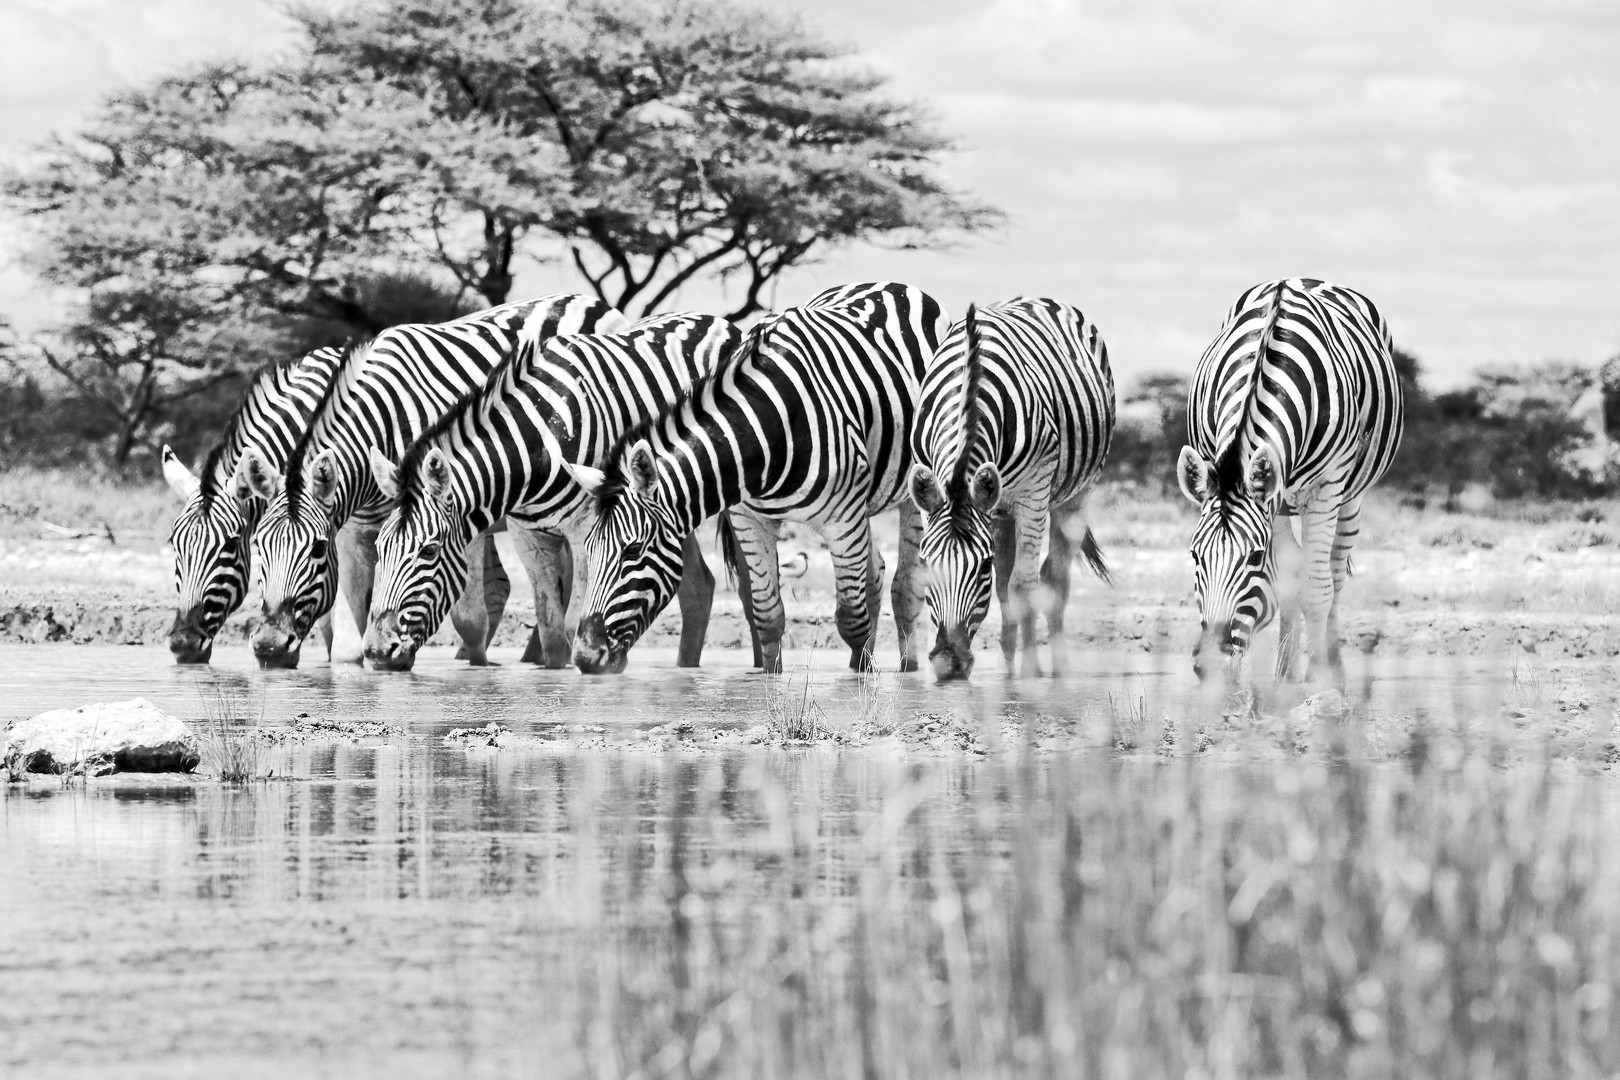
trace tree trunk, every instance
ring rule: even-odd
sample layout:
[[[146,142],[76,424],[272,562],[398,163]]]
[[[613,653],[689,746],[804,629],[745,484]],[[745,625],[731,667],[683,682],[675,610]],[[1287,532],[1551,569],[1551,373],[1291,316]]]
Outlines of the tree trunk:
[[[486,268],[478,283],[477,290],[492,307],[505,303],[512,287],[513,281],[511,266],[515,243],[514,228],[509,223],[497,221],[494,215],[486,212],[484,216],[484,229]]]
[[[155,381],[155,360],[149,357],[144,361],[142,375],[126,406],[119,414],[120,427],[117,441],[115,445],[114,460],[121,467],[126,464],[136,435],[150,413]]]

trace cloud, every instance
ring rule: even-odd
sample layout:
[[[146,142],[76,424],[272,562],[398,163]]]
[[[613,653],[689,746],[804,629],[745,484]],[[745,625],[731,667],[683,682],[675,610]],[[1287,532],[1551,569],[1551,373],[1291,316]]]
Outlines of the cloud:
[[[776,303],[790,304],[847,279],[893,276],[933,290],[956,312],[968,302],[1036,292],[1075,302],[1100,323],[1122,376],[1158,367],[1190,369],[1237,292],[1262,279],[1297,273],[1328,277],[1365,290],[1385,311],[1399,339],[1443,379],[1458,379],[1476,365],[1559,356],[1592,364],[1620,350],[1620,140],[1612,135],[1620,100],[1620,6],[1606,0],[829,0],[818,0],[806,18],[855,48],[860,61],[892,76],[895,93],[927,103],[964,148],[945,163],[951,180],[1010,211],[1008,230],[950,253],[843,250],[784,279]],[[0,35],[11,44],[0,78],[0,147],[8,154],[51,129],[71,126],[104,93],[208,57],[268,54],[291,44],[284,15],[258,0],[14,0],[0,9]],[[567,268],[532,266],[519,277],[519,290],[579,287]],[[698,307],[723,303],[723,285],[690,287],[681,302]],[[0,273],[0,311],[14,309],[17,275]]]

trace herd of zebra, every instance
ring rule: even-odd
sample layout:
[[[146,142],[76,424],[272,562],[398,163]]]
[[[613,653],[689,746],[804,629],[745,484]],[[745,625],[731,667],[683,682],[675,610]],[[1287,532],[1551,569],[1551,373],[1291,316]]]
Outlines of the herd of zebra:
[[[715,582],[694,534],[713,517],[752,632],[755,667],[780,672],[785,619],[776,549],[782,523],[799,521],[824,537],[836,577],[836,626],[857,670],[871,666],[885,568],[872,536],[873,515],[899,510],[898,558],[891,589],[902,671],[919,670],[917,631],[925,604],[937,629],[929,660],[938,679],[967,677],[994,586],[1002,607],[1001,646],[1010,670],[1036,674],[1036,616],[1046,619],[1054,673],[1064,671],[1063,622],[1074,556],[1108,574],[1081,507],[1107,456],[1115,420],[1114,378],[1098,328],[1072,305],[1027,297],[973,308],[951,325],[935,299],[906,284],[878,283],[835,287],[742,331],[723,318],[686,312],[629,320],[598,299],[561,294],[504,305],[446,323],[395,326],[370,340],[287,360],[258,374],[222,439],[195,474],[163,447],[163,473],[186,503],[171,533],[179,597],[169,645],[179,663],[207,663],[220,628],[253,587],[263,601],[251,648],[263,667],[296,667],[304,640],[319,628],[332,659],[403,671],[448,613],[471,663],[481,664],[510,590],[491,533],[508,528],[533,588],[537,620],[524,659],[598,674],[623,671],[631,648],[673,596],[682,614],[679,665],[699,663]],[[1365,492],[1389,466],[1402,432],[1402,403],[1385,322],[1365,296],[1315,279],[1269,281],[1243,292],[1191,378],[1188,441],[1176,466],[1182,491],[1202,508],[1191,546],[1203,629],[1194,659],[1200,677],[1234,667],[1260,627],[1282,618],[1278,672],[1297,678],[1339,663],[1334,615]]]

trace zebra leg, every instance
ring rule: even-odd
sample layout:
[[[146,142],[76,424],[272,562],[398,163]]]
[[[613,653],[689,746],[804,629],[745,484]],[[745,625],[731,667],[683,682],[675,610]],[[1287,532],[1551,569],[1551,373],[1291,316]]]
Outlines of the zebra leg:
[[[1051,516],[1048,503],[1015,503],[1011,516],[1015,531],[1015,551],[1010,584],[1010,602],[1014,620],[1022,631],[1023,653],[1020,674],[1025,677],[1036,677],[1041,674],[1037,651],[1036,620],[1037,609],[1050,609],[1040,592],[1041,574]]]
[[[1279,641],[1274,675],[1279,680],[1299,682],[1307,675],[1306,626],[1301,600],[1306,565],[1304,552],[1294,534],[1295,514],[1279,514],[1273,522],[1272,535],[1273,562],[1276,572],[1275,590],[1278,605]]]
[[[999,639],[1009,675],[1013,673],[1016,654],[1019,624],[1014,614],[1010,593],[1010,584],[1016,555],[1016,529],[1009,514],[998,514],[992,520],[994,535],[993,562],[996,592],[1002,619]]]
[[[1302,545],[1304,549],[1306,574],[1302,589],[1302,603],[1310,663],[1307,678],[1320,677],[1324,668],[1332,669],[1330,634],[1330,620],[1335,594],[1332,566],[1332,551],[1336,541],[1341,505],[1338,485],[1324,485],[1302,511]]]
[[[511,583],[510,578],[499,556],[493,531],[483,536],[484,554],[483,596],[487,617],[487,635],[484,643],[486,650],[492,643],[511,593]]]
[[[574,590],[564,585],[563,574],[572,572],[572,562],[566,541],[562,536],[519,525],[514,522],[509,531],[530,579],[534,597],[536,622],[534,640],[540,647],[533,652],[526,650],[522,660],[555,669],[567,666],[571,660],[571,644],[566,624],[568,594]]]
[[[1337,683],[1342,686],[1344,682],[1343,663],[1337,623],[1338,600],[1345,580],[1349,576],[1351,553],[1359,533],[1359,519],[1361,511],[1361,498],[1345,500],[1339,514],[1332,553],[1333,600],[1329,612],[1327,626],[1329,635],[1327,657]]]
[[[722,513],[717,520],[717,545],[725,545],[730,550],[722,550],[721,555],[734,576],[735,584],[752,647],[753,668],[764,668],[762,644],[754,613],[750,574],[747,559],[734,532],[735,514],[741,512],[729,510]]]
[[[738,563],[746,568],[753,623],[760,647],[761,668],[768,673],[780,673],[782,669],[782,641],[785,631],[785,613],[780,590],[780,569],[778,561],[778,523],[740,507],[732,510],[732,524],[738,550]]]
[[[330,660],[333,642],[332,612],[327,612],[316,621],[316,630],[320,637]]]
[[[467,548],[467,574],[461,591],[450,611],[451,621],[463,643],[462,649],[464,657],[472,666],[485,666],[487,662],[486,644],[489,630],[489,613],[485,604],[484,589],[487,556],[492,553],[492,546],[487,544],[488,536],[475,537]]]
[[[339,598],[331,613],[333,637],[330,653],[331,663],[361,663],[363,659],[364,632],[368,616],[376,559],[376,530],[348,523],[336,535],[337,554],[339,570]]]
[[[874,549],[869,519],[862,518],[852,522],[827,523],[819,530],[827,541],[835,572],[836,622],[841,639],[851,649],[850,668],[857,671],[869,671],[877,621],[876,605],[881,602],[882,564]]]
[[[1080,521],[1080,504],[1078,500],[1057,508],[1050,516],[1048,554],[1041,571],[1042,595],[1047,601],[1046,617],[1052,661],[1052,673],[1056,678],[1068,675],[1070,668],[1065,627],[1066,609],[1070,593],[1074,546],[1068,531],[1071,524]]]
[[[899,639],[900,672],[915,672],[919,670],[917,624],[923,603],[923,583],[920,559],[920,545],[923,528],[921,515],[914,503],[907,497],[899,505],[899,540],[896,571],[891,586],[891,596]]]
[[[715,579],[704,557],[695,532],[686,536],[682,550],[683,561],[682,572],[677,594],[682,619],[680,640],[677,657],[677,667],[699,667],[712,607]]]

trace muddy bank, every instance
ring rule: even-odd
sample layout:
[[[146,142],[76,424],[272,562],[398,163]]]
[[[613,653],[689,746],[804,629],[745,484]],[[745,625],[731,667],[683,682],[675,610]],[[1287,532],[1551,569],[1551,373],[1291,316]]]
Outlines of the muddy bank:
[[[1347,612],[1340,623],[1344,648],[1376,656],[1486,655],[1508,651],[1569,658],[1620,657],[1620,617],[1522,612],[1385,610]],[[0,588],[0,643],[163,644],[173,619],[173,609],[160,596],[104,590],[24,590]],[[1190,652],[1198,632],[1196,611],[1189,607],[1118,607],[1070,611],[1069,628],[1076,648],[1145,650],[1155,652]],[[840,647],[830,600],[824,603],[800,602],[790,607],[787,646],[791,649]],[[708,637],[709,648],[745,648],[749,639],[736,597],[717,597]],[[533,613],[514,601],[497,632],[494,645],[517,647],[526,642]],[[240,610],[228,621],[220,641],[225,644],[246,643],[256,623],[256,617]],[[649,645],[673,645],[679,636],[679,619],[672,611],[655,623],[645,639]],[[894,638],[892,622],[885,616],[881,646],[892,650]],[[993,613],[980,646],[993,649],[996,619]],[[454,632],[446,625],[432,642],[452,645]]]

